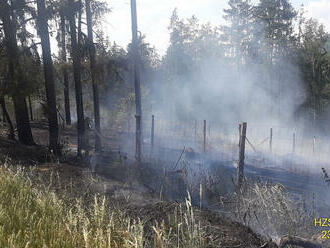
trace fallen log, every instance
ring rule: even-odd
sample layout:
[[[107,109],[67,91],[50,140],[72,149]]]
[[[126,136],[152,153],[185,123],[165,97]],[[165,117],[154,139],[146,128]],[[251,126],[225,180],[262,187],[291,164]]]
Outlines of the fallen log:
[[[294,245],[294,246],[298,246],[304,248],[322,248],[322,244],[317,241],[319,240],[311,240],[295,236],[283,236],[280,241],[279,248],[284,248]]]

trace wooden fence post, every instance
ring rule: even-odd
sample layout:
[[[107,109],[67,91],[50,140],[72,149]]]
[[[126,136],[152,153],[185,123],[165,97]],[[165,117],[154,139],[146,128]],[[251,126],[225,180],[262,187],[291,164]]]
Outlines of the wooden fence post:
[[[152,115],[152,119],[151,134],[151,152],[153,152],[154,146],[154,115]]]
[[[206,150],[206,120],[204,120],[203,131],[203,151],[205,154]]]
[[[240,137],[239,157],[237,180],[237,184],[239,189],[241,189],[243,183],[244,175],[244,166],[245,150],[246,132],[247,128],[247,124],[245,121],[242,125],[242,127]]]
[[[269,148],[271,154],[272,152],[272,144],[273,134],[273,130],[274,129],[270,128],[270,133]]]
[[[241,138],[242,130],[242,125],[240,122],[239,127],[239,142],[238,146],[240,147],[241,145],[240,146],[241,142]]]
[[[142,147],[141,141],[142,143],[141,136],[141,116],[139,115],[135,115],[136,121],[136,150],[135,157],[138,162],[142,161],[141,160],[141,145]]]

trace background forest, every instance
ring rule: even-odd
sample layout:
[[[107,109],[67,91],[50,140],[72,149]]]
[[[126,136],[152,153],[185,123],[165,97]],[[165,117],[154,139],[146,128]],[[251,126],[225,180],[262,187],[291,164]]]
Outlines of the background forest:
[[[215,26],[210,23],[201,23],[196,16],[183,20],[175,8],[169,20],[170,43],[165,55],[160,56],[152,45],[147,43],[143,34],[139,33],[138,42],[143,118],[148,119],[155,113],[162,117],[183,120],[198,119],[219,120],[226,122],[245,120],[259,122],[314,127],[327,133],[327,123],[329,119],[330,76],[329,35],[322,24],[313,19],[306,19],[304,7],[296,11],[288,0],[260,0],[256,5],[247,0],[230,0],[224,12],[225,25]],[[128,125],[134,125],[134,89],[132,69],[133,61],[132,45],[121,47],[109,39],[112,35],[102,32],[102,24],[105,13],[111,12],[111,5],[101,1],[89,0],[84,1],[64,0],[49,1],[41,0],[33,1],[13,0],[0,2],[0,80],[1,84],[0,99],[3,115],[2,119],[10,123],[11,130],[10,135],[14,138],[14,129],[17,128],[19,140],[25,144],[34,144],[29,120],[47,118],[50,124],[50,145],[55,151],[58,144],[58,124],[67,125],[78,122],[78,143],[83,143],[84,121],[86,117],[94,120],[95,129],[100,132],[102,128],[121,130]],[[100,138],[96,138],[96,148],[100,149]]]

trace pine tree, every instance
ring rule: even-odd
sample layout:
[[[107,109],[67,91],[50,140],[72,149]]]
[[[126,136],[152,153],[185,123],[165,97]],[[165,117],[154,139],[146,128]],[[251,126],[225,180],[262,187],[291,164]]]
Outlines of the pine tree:
[[[66,21],[64,13],[63,14],[61,10],[60,17],[60,32],[61,36],[60,40],[61,56],[61,61],[63,64],[62,70],[64,89],[64,101],[65,117],[66,123],[67,125],[71,125],[71,119],[70,98],[70,89],[69,84],[68,71],[66,65],[67,61],[66,40]]]
[[[76,17],[76,12],[81,10],[82,6],[78,3],[73,0],[69,0],[69,9],[67,15],[70,27],[71,45],[71,53],[73,65],[73,70],[75,86],[76,101],[77,117],[77,124],[78,142],[78,146],[77,153],[80,158],[82,154],[82,149],[84,149],[85,141],[85,122],[83,101],[83,97],[81,79],[81,53],[79,39],[80,33],[77,38]]]
[[[37,0],[38,16],[37,25],[38,23],[39,34],[41,41],[43,59],[43,63],[45,80],[45,84],[47,103],[48,110],[49,132],[49,147],[55,154],[59,154],[58,137],[58,124],[57,113],[56,98],[53,67],[53,60],[52,62],[50,43],[48,27],[48,18],[46,10],[45,0]]]
[[[92,20],[92,15],[91,11],[90,0],[86,0],[85,4],[86,6],[86,10],[88,38],[88,45],[89,51],[91,76],[93,91],[93,103],[94,107],[95,131],[95,150],[99,152],[101,151],[101,139],[100,134],[101,136],[100,117],[100,111],[99,94],[98,85],[96,81],[96,73],[95,48],[93,39]]]
[[[21,66],[19,62],[19,57],[17,41],[17,17],[15,14],[15,9],[12,4],[17,3],[13,1],[9,4],[6,0],[4,1],[0,1],[0,18],[2,19],[5,44],[6,51],[8,60],[8,81],[10,81],[10,89],[16,89],[11,91],[11,95],[13,100],[18,133],[18,137],[20,142],[26,145],[35,145],[33,138],[29,120],[28,110],[26,100],[26,80],[23,76],[22,70]],[[20,8],[24,7],[25,1],[20,1],[16,6]]]
[[[253,9],[251,4],[249,0],[229,0],[228,4],[230,8],[224,10],[225,13],[224,18],[228,23],[228,25],[222,27],[223,31],[223,38],[228,48],[228,53],[235,62],[235,66],[239,67],[245,63],[245,59],[248,53],[251,39],[251,34],[253,18]]]

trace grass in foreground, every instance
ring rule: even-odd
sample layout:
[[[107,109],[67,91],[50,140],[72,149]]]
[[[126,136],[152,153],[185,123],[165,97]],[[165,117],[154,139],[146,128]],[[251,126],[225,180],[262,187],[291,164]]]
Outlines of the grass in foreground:
[[[124,210],[112,209],[108,208],[106,198],[95,196],[94,203],[89,206],[84,206],[81,200],[76,200],[73,204],[69,204],[64,200],[51,191],[49,187],[35,187],[26,173],[21,170],[14,170],[2,165],[0,169],[0,247],[7,247],[42,248],[49,247],[53,248],[80,247],[111,247],[115,248],[119,247],[128,248],[133,247],[137,248],[142,247],[209,247],[205,241],[205,233],[199,223],[195,220],[194,213],[189,200],[170,215],[166,224],[163,222],[148,228],[153,232],[147,235],[144,233],[146,229],[144,223],[138,219],[132,219],[126,216]]]

